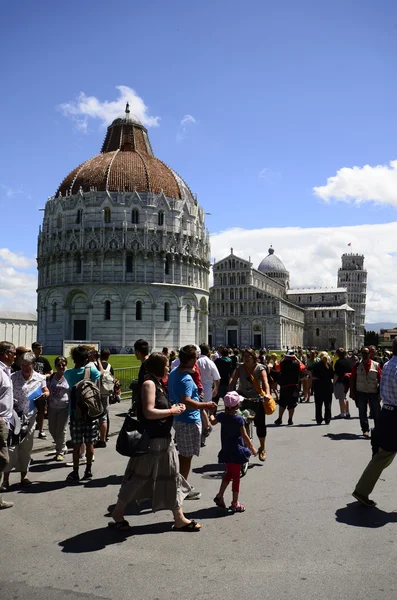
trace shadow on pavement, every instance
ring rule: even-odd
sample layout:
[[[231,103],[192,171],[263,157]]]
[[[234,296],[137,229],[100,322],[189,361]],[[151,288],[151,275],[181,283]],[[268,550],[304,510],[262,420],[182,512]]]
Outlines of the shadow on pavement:
[[[42,493],[54,491],[68,486],[69,484],[64,480],[59,481],[45,482],[33,482],[31,486],[21,488],[18,493],[29,494]]]
[[[100,488],[105,487],[109,485],[121,485],[122,480],[124,475],[110,475],[110,476],[102,478],[93,479],[86,482],[84,486],[88,488]]]
[[[34,461],[33,465],[30,467],[29,471],[38,473],[39,472],[44,472],[64,467],[66,463],[56,462],[52,458],[52,462],[46,461]]]
[[[217,463],[215,464],[208,464],[193,469],[191,470],[195,473],[201,474],[209,472],[213,472],[224,471],[224,467],[221,463]]]
[[[325,435],[322,437],[327,437],[332,440],[336,441],[341,440],[349,440],[362,439],[366,439],[368,438],[363,438],[360,434],[346,433],[329,433]]]
[[[125,541],[131,536],[160,534],[172,531],[172,521],[164,522],[142,525],[132,526],[130,531],[126,532],[118,530],[113,530],[108,527],[87,531],[62,541],[58,543],[62,548],[62,552],[67,553],[87,553],[102,550],[107,546]]]
[[[376,507],[370,508],[363,506],[357,502],[352,502],[345,507],[337,510],[335,514],[337,522],[346,524],[357,527],[374,528],[378,528],[390,523],[397,523],[397,512],[388,513]]]
[[[185,502],[183,507],[185,516],[190,519],[194,519],[203,520],[223,518],[235,514],[227,509],[223,509],[216,506],[205,508],[199,509],[195,511],[189,511],[190,501],[189,502]]]

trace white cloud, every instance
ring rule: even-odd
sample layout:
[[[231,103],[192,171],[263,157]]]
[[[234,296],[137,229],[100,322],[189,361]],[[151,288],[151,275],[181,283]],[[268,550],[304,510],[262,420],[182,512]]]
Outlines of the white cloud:
[[[180,127],[178,131],[176,136],[177,142],[181,142],[185,139],[189,127],[198,123],[195,117],[189,114],[187,114],[181,119],[180,123]]]
[[[275,171],[272,169],[268,167],[263,167],[258,174],[259,179],[262,179],[266,181],[273,181],[277,179],[280,179],[281,174],[279,171]]]
[[[103,126],[107,126],[115,119],[124,115],[125,111],[126,103],[129,102],[130,112],[131,116],[137,117],[145,126],[150,127],[158,126],[160,118],[148,115],[148,108],[141,97],[137,95],[134,89],[127,86],[120,85],[115,87],[119,92],[118,98],[113,101],[101,101],[94,96],[87,96],[84,92],[80,92],[75,102],[64,103],[58,106],[59,109],[65,116],[73,118],[76,123],[76,127],[81,131],[86,132],[88,128],[88,118],[99,119]]]
[[[25,269],[33,267],[36,264],[34,259],[27,258],[23,254],[19,253],[15,253],[7,248],[0,248],[0,264],[2,263],[6,265],[6,266],[10,266]]]
[[[7,248],[0,248],[0,308],[4,310],[35,312],[36,308],[36,298],[37,278],[36,273],[31,272],[35,264],[35,260],[27,257],[20,253],[15,253]]]
[[[350,202],[354,201],[357,205],[367,202],[374,202],[380,204],[397,206],[397,160],[390,161],[390,166],[384,165],[380,165],[374,166],[366,165],[362,167],[354,166],[353,168],[345,167],[337,171],[336,175],[327,179],[327,184],[323,186],[314,187],[313,191],[316,196],[327,202],[331,200]]]
[[[291,287],[335,287],[337,283],[337,271],[341,264],[341,254],[349,252],[365,254],[365,266],[368,271],[367,305],[366,322],[397,321],[397,280],[395,276],[397,268],[397,222],[385,224],[337,227],[333,228],[295,228],[291,227],[248,230],[237,228],[211,235],[212,256],[219,260],[230,253],[230,246],[234,247],[234,253],[246,259],[250,256],[255,268],[267,254],[267,248],[272,244],[277,254],[290,272]],[[348,247],[350,241],[352,246]]]

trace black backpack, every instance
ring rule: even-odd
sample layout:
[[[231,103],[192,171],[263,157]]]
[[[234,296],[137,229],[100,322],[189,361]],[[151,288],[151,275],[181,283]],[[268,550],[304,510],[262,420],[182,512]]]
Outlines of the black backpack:
[[[97,384],[90,380],[91,367],[85,367],[84,378],[75,384],[72,388],[71,392],[72,402],[72,406],[75,406],[78,418],[87,421],[92,421],[101,417],[105,413],[100,390]]]

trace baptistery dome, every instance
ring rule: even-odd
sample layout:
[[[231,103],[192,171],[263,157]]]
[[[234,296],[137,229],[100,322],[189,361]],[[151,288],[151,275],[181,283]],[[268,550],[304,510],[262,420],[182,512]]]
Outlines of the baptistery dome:
[[[154,156],[146,128],[137,119],[130,117],[128,104],[125,116],[114,121],[109,127],[100,153],[73,170],[63,181],[54,196],[48,199],[38,240],[38,338],[44,343],[46,353],[61,353],[63,341],[99,341],[114,352],[131,350],[136,339],[145,338],[153,350],[166,346],[176,349],[188,343],[208,342],[208,312],[210,249],[209,233],[205,226],[205,213],[182,178],[172,169]]]
[[[128,112],[125,118],[117,118],[109,127],[100,153],[77,167],[64,179],[57,191],[56,195],[72,195],[80,191],[87,192],[93,189],[97,191],[120,192],[147,192],[158,193],[162,192],[168,197],[177,198],[194,202],[193,196],[189,188],[179,175],[159,159],[154,156],[146,128],[136,119],[130,118]]]

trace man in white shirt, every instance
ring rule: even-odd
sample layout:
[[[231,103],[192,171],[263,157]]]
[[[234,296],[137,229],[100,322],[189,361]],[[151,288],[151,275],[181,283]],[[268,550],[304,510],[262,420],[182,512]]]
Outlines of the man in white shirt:
[[[204,402],[211,402],[214,397],[216,397],[219,388],[220,376],[219,372],[213,361],[209,357],[211,352],[207,344],[200,345],[201,355],[197,362],[200,370],[202,383],[204,392]]]
[[[15,347],[12,343],[4,341],[0,343],[0,474],[3,472],[9,461],[8,447],[7,444],[10,426],[13,420],[13,397],[11,377],[11,366],[15,359],[16,354]],[[0,510],[13,507],[13,503],[4,501],[0,493]]]

